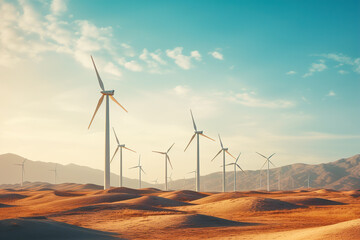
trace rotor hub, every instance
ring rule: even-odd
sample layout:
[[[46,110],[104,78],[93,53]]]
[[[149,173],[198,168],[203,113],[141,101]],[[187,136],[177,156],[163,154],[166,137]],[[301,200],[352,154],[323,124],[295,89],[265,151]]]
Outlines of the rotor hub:
[[[114,90],[109,90],[105,91],[102,91],[100,92],[104,95],[114,95]]]

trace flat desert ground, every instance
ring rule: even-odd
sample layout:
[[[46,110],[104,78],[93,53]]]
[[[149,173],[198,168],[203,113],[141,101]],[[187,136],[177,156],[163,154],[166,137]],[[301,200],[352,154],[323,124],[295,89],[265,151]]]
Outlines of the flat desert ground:
[[[112,188],[108,190],[102,190],[96,185],[63,184],[53,185],[50,189],[46,184],[24,188],[0,189],[0,239],[253,239],[310,240],[331,239],[351,240],[360,239],[360,190],[346,191],[338,191],[322,189],[265,192],[259,191],[216,193],[201,192],[201,193],[185,190],[165,192],[154,188],[139,189],[119,188]]]

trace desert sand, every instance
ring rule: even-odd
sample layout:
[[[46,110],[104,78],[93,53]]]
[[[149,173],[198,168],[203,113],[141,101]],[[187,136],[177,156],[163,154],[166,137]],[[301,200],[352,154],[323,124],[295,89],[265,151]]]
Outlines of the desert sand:
[[[187,190],[171,191],[166,192],[152,188],[143,189],[115,188],[104,191],[98,185],[60,184],[52,188],[45,185],[35,184],[24,189],[18,188],[0,189],[0,239],[256,239],[303,240],[338,239],[347,240],[360,239],[360,191],[356,190],[348,191],[338,191],[323,189],[303,189],[292,191],[275,191],[271,192],[259,191],[216,193],[199,193]]]

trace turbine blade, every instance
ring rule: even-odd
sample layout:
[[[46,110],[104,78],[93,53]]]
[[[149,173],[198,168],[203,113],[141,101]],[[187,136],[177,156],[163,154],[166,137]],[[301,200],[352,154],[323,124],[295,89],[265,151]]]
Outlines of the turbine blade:
[[[189,142],[184,151],[184,153],[194,138],[196,134],[195,132],[194,134],[191,138]]]
[[[269,159],[268,161],[275,167],[276,167]]]
[[[267,159],[269,159],[274,155],[276,154],[274,153]]]
[[[169,161],[171,168],[172,170],[173,168],[172,164],[168,155],[166,155],[168,161]]]
[[[240,170],[241,168],[241,171],[245,173],[243,169],[237,164],[236,165]]]
[[[192,120],[195,132],[196,130],[197,132],[197,128],[194,120],[193,114],[191,109],[190,109]]]
[[[211,161],[212,161],[222,152],[222,148],[215,156]]]
[[[241,154],[241,151],[236,159],[235,163],[237,163]]]
[[[140,166],[135,166],[130,168],[129,169],[139,168],[138,167]]]
[[[102,95],[98,102],[97,106],[94,113],[90,123],[88,127],[88,129],[89,129],[97,112],[103,101],[104,97],[104,95]]]
[[[235,165],[233,164],[235,163],[230,163],[228,164],[224,165],[226,166]]]
[[[221,144],[221,148],[223,148],[223,144],[221,140],[220,134],[218,134],[220,143]]]
[[[145,174],[146,174],[142,167],[140,167],[141,171]]]
[[[121,107],[121,108],[127,112],[128,112],[115,98],[111,95],[109,95],[112,100]]]
[[[118,146],[115,151],[111,159],[110,164],[112,162],[115,156],[119,149],[119,146]]]
[[[133,152],[135,153],[137,152],[133,150],[126,147],[123,147],[123,148]]]
[[[101,79],[97,69],[94,61],[92,55],[91,57],[93,64],[94,67],[96,72],[99,84],[102,90],[105,91],[104,85]]]
[[[200,135],[201,135],[213,141],[215,141],[215,140],[201,133]]]
[[[113,126],[113,131],[117,142],[118,144],[119,146],[120,144],[120,142],[119,141],[116,133],[114,128]]]
[[[268,160],[266,160],[260,169],[261,171],[263,167],[264,167]]]
[[[225,152],[231,156],[232,158],[237,159],[235,157],[226,150]]]
[[[162,154],[167,154],[165,152],[153,151],[151,152]]]
[[[265,158],[268,159],[268,158],[258,152],[256,152],[256,153]]]
[[[168,153],[174,145],[176,143],[173,143],[169,149],[168,149],[166,153]]]

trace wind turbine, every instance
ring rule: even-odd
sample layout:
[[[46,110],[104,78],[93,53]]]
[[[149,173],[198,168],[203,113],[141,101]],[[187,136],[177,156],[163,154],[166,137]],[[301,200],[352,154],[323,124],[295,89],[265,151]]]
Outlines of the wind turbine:
[[[234,192],[236,192],[236,167],[238,167],[241,171],[245,173],[242,168],[237,164],[239,163],[237,163],[241,154],[241,152],[236,159],[234,163],[230,163],[225,166],[233,165],[234,167]]]
[[[220,146],[221,144],[221,149],[215,156],[211,161],[213,161],[222,151],[223,153],[223,165],[222,163],[223,171],[223,192],[227,191],[226,190],[226,184],[225,179],[226,181],[225,174],[225,153],[229,154],[229,155],[235,159],[235,157],[231,154],[228,152],[228,148],[224,148],[223,143],[222,143],[220,135],[217,136],[219,136]]]
[[[191,115],[194,129],[195,131],[184,151],[184,153],[194,138],[197,137],[197,157],[196,174],[196,191],[199,192],[200,190],[200,159],[199,139],[199,135],[200,135],[209,139],[213,141],[215,141],[215,140],[203,134],[203,131],[198,131],[195,123],[193,115],[191,109],[190,111]]]
[[[307,184],[308,185],[307,188],[310,189],[310,175],[308,173]]]
[[[158,184],[158,178],[152,181],[154,184]]]
[[[109,129],[110,125],[109,112],[109,98],[110,98],[117,104],[127,112],[127,110],[113,97],[114,93],[114,90],[106,90],[98,72],[94,61],[91,55],[91,58],[98,80],[100,87],[102,91],[101,92],[102,95],[99,100],[92,118],[88,128],[89,129],[97,112],[101,105],[104,99],[105,96],[106,100],[106,110],[105,131],[105,157],[104,178],[104,189],[106,189],[110,188],[110,138]]]
[[[54,172],[54,183],[56,184],[57,183],[56,179],[57,181],[57,164],[55,164],[55,168],[51,170],[48,170]]]
[[[263,165],[260,170],[261,172],[261,170],[265,165],[267,162],[267,191],[270,191],[269,178],[269,166],[270,162],[275,168],[275,166],[270,160],[270,158],[276,153],[274,153],[268,157],[266,157],[263,155],[257,152],[255,152],[266,159],[265,163]]]
[[[21,187],[23,187],[24,178],[25,170],[24,166],[26,159],[24,158],[22,163],[20,164],[15,164],[13,165],[21,166],[22,167],[21,178]]]
[[[120,158],[119,175],[119,187],[123,187],[123,182],[122,177],[123,179],[122,162],[122,151],[123,147],[125,149],[133,152],[136,153],[135,151],[130,149],[126,147],[125,148],[125,144],[120,144],[120,143],[117,136],[114,127],[113,130],[117,143],[117,147],[110,162],[110,164],[113,160],[118,150],[120,149]]]
[[[141,155],[139,155],[139,160],[138,165],[130,168],[128,169],[138,168],[139,170],[139,189],[141,189],[141,173],[142,171],[145,175],[145,173],[141,165],[140,164],[141,159]]]
[[[167,174],[167,162],[169,162],[171,167],[171,169],[173,169],[170,159],[168,155],[169,152],[175,143],[174,142],[166,152],[153,151],[153,152],[165,155],[165,191],[169,190],[168,189]]]

